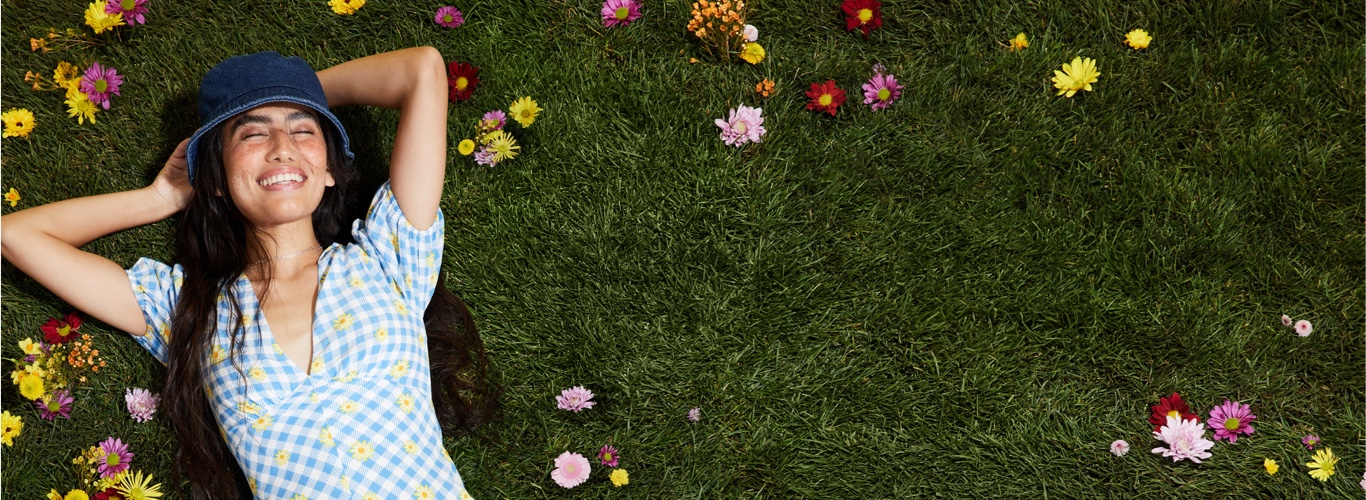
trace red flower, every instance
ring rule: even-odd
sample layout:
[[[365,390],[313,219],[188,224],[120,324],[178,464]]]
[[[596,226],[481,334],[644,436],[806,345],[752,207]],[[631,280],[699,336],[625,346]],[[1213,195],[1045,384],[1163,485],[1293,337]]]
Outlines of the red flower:
[[[846,100],[844,91],[836,86],[834,80],[828,80],[822,84],[813,83],[810,90],[805,94],[812,99],[805,108],[809,110],[824,111],[834,116],[838,107]]]
[[[75,312],[69,313],[64,321],[56,318],[50,318],[45,324],[40,327],[45,336],[46,341],[51,344],[58,344],[70,341],[77,337],[76,333],[82,324],[82,322]]]
[[[116,488],[111,487],[101,492],[96,493],[94,497],[91,497],[95,500],[121,500],[126,498],[119,494]]]
[[[477,76],[479,69],[472,65],[453,61],[448,64],[448,77],[449,101],[461,101],[468,100],[471,96],[474,89],[479,83]]]
[[[847,30],[851,31],[859,27],[866,38],[871,30],[878,28],[882,25],[882,16],[880,10],[881,2],[877,0],[845,0],[842,5],[842,10],[846,14]]]
[[[1182,400],[1178,393],[1174,393],[1169,397],[1162,397],[1159,404],[1152,406],[1152,413],[1148,419],[1149,422],[1154,425],[1154,432],[1159,432],[1161,427],[1166,425],[1166,418],[1169,416],[1178,416],[1183,420],[1193,420],[1198,422],[1199,418],[1196,414],[1192,413],[1190,408],[1186,402]]]

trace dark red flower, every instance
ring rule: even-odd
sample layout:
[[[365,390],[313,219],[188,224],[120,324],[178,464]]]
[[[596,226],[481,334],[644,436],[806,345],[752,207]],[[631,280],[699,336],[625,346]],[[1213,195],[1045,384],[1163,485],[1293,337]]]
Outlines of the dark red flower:
[[[468,100],[471,96],[473,91],[479,82],[477,75],[480,70],[472,65],[453,61],[448,64],[448,79],[449,101],[461,101]]]
[[[120,494],[116,488],[111,487],[101,492],[96,493],[92,498],[95,500],[123,500],[125,497]]]
[[[51,344],[58,344],[70,341],[78,337],[76,333],[83,323],[75,312],[70,312],[64,320],[60,320],[56,318],[50,318],[45,324],[40,327],[45,336],[46,341]]]
[[[1199,417],[1192,412],[1188,404],[1182,400],[1178,393],[1174,392],[1171,396],[1160,398],[1160,403],[1151,407],[1152,413],[1147,420],[1154,425],[1154,432],[1159,432],[1161,427],[1166,425],[1168,416],[1178,416],[1183,420],[1190,420],[1199,421]]]
[[[838,107],[846,100],[844,91],[836,86],[834,80],[828,80],[822,84],[812,83],[810,91],[806,92],[806,95],[811,98],[805,109],[828,112],[830,115],[834,116]]]
[[[847,30],[851,31],[859,27],[866,38],[872,29],[879,28],[882,24],[882,15],[880,11],[881,2],[877,0],[845,0],[842,5],[842,10],[846,14]]]

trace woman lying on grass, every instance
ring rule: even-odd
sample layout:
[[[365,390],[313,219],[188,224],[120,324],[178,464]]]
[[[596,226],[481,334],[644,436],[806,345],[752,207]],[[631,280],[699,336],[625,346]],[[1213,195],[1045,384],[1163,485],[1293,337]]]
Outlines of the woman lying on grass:
[[[365,57],[315,73],[303,60],[266,52],[230,58],[210,70],[201,83],[198,108],[203,125],[174,152],[151,185],[138,190],[67,200],[3,216],[3,257],[75,307],[131,335],[168,368],[163,395],[163,418],[179,437],[176,468],[190,479],[196,497],[338,498],[467,498],[460,475],[442,445],[442,430],[458,435],[486,422],[498,403],[486,384],[484,349],[464,304],[440,284],[444,221],[439,208],[446,162],[447,91],[442,57],[428,46]],[[389,181],[379,188],[364,219],[352,222],[343,211],[355,175],[347,133],[328,107],[350,103],[400,109]],[[168,218],[179,212],[176,266],[142,258],[130,269],[78,248],[103,235]]]

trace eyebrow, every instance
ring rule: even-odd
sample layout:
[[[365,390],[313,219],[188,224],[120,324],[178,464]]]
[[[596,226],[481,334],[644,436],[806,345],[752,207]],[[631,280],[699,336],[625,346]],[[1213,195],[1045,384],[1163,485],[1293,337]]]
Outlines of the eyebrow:
[[[241,127],[250,124],[267,124],[271,123],[271,119],[266,116],[258,114],[244,114],[235,120],[231,128],[230,132],[234,132]],[[296,110],[287,115],[286,122],[307,119],[317,122],[317,118],[313,114],[300,110]]]

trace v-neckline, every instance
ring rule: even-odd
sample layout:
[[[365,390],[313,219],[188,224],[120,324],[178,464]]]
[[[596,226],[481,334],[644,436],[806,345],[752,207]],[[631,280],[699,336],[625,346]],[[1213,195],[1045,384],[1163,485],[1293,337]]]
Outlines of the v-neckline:
[[[263,340],[268,342],[269,349],[273,355],[293,372],[298,378],[307,379],[312,376],[311,367],[319,352],[320,339],[318,333],[318,304],[323,298],[326,275],[321,268],[325,257],[336,243],[323,249],[315,263],[318,282],[316,294],[311,309],[310,338],[310,353],[307,366],[299,367],[283,350],[274,348],[279,345],[267,320],[262,304],[257,296],[253,285],[245,273],[239,276],[239,281],[245,285],[245,290],[250,298],[254,316]]]

